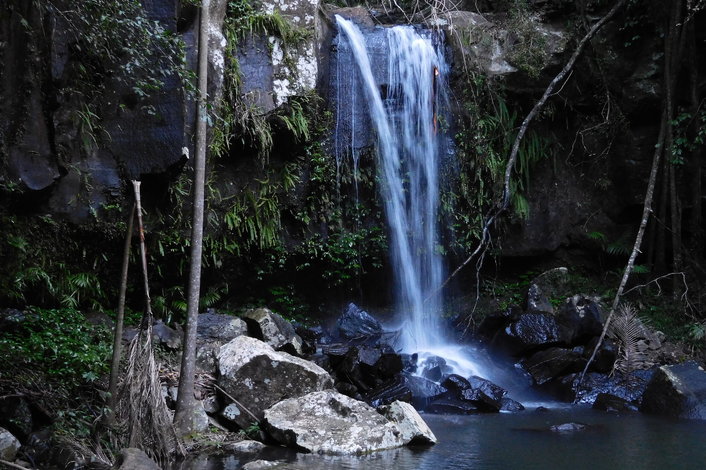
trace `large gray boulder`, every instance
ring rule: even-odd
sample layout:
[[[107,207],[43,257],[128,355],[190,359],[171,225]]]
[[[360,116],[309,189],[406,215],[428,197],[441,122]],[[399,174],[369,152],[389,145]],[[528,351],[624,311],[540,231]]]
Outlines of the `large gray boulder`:
[[[272,437],[283,444],[307,452],[338,455],[359,454],[402,446],[405,442],[402,433],[397,425],[389,421],[367,404],[333,391],[313,392],[303,397],[284,400],[265,411],[265,427]]]
[[[694,419],[706,419],[706,371],[693,360],[682,364],[660,367],[653,375],[644,393],[640,411],[648,413],[681,418]]]
[[[245,322],[240,318],[225,314],[211,313],[199,314],[197,330],[197,338],[196,357],[197,365],[202,371],[214,375],[217,371],[217,362],[216,358],[220,347],[235,338],[242,335],[247,335],[248,328]]]
[[[386,418],[397,425],[400,430],[403,441],[408,445],[418,445],[437,444],[437,439],[434,434],[416,410],[411,404],[405,402],[395,401],[391,405],[382,407],[380,410]]]
[[[242,316],[242,318],[248,326],[248,331],[249,335],[263,341],[278,350],[282,350],[291,354],[302,355],[302,340],[296,333],[293,326],[279,315],[266,308],[259,308],[246,311]]]
[[[0,427],[0,459],[11,462],[15,460],[16,455],[18,451],[21,446],[20,441],[13,435],[5,429]]]
[[[313,363],[284,352],[278,352],[262,341],[248,337],[242,336],[234,339],[220,348],[218,355],[219,385],[229,396],[238,401],[235,405],[235,409],[231,409],[230,417],[235,423],[244,428],[250,425],[253,421],[262,419],[265,410],[284,399],[299,397],[309,393],[333,387],[333,380],[325,370]]]

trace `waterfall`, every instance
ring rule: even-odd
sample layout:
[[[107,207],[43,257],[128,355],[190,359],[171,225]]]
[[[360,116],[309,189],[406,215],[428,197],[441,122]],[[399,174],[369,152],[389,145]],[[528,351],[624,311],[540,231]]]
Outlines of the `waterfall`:
[[[337,74],[345,73],[348,79],[358,82],[377,138],[378,157],[383,181],[383,195],[390,232],[392,265],[395,277],[395,291],[397,308],[405,320],[402,330],[402,349],[409,352],[433,351],[445,343],[438,320],[443,307],[440,296],[431,295],[443,280],[443,268],[437,245],[438,230],[437,226],[440,150],[442,146],[436,111],[443,99],[445,75],[448,69],[443,56],[434,46],[430,32],[420,33],[410,26],[397,26],[384,30],[387,50],[386,91],[381,92],[367,51],[365,38],[355,24],[336,15],[340,33],[339,48],[348,47],[358,70],[341,71],[337,62]],[[351,125],[348,145],[356,141],[356,127]],[[339,124],[337,123],[336,148],[340,146]],[[338,94],[338,110],[343,107]],[[356,117],[354,107],[350,118]],[[353,155],[357,150],[351,145]]]

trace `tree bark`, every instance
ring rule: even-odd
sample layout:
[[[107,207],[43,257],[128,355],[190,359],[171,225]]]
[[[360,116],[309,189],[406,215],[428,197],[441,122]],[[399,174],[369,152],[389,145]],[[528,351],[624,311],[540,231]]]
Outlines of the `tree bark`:
[[[115,407],[117,398],[117,385],[120,368],[120,361],[122,353],[122,336],[123,332],[125,304],[128,274],[130,250],[134,225],[136,206],[133,204],[128,220],[125,240],[124,245],[119,296],[114,337],[109,386],[109,406],[110,410],[109,421],[113,421]]]
[[[135,194],[135,205],[137,217],[140,246],[140,255],[143,274],[143,283],[145,299],[145,310],[143,314],[140,327],[144,330],[152,323],[153,315],[151,308],[151,299],[149,290],[148,269],[146,254],[144,230],[142,215],[142,211],[140,189],[141,182],[133,180],[132,182]]]
[[[702,199],[702,162],[703,150],[701,145],[697,145],[694,149],[688,163],[690,179],[689,185],[690,191],[690,199],[689,236],[689,248],[698,253],[699,259],[703,254]],[[688,31],[689,41],[689,57],[688,61],[690,89],[690,109],[693,122],[691,133],[691,140],[695,139],[700,128],[698,114],[700,106],[700,99],[698,77],[698,57],[694,23],[690,22]]]
[[[681,220],[679,212],[679,198],[676,181],[676,170],[673,158],[674,131],[672,122],[675,116],[674,90],[680,68],[681,52],[683,48],[681,16],[682,10],[682,0],[672,0],[672,11],[670,15],[668,40],[665,49],[665,77],[666,110],[667,114],[665,144],[665,162],[669,170],[665,177],[669,179],[670,222],[671,234],[672,262],[672,272],[681,272]],[[678,299],[680,286],[677,278],[675,276],[673,287],[673,297]]]
[[[198,80],[199,88],[196,135],[196,147],[194,167],[194,190],[189,279],[187,303],[187,321],[184,336],[182,358],[176,411],[174,423],[178,433],[183,437],[196,431],[195,418],[197,411],[197,404],[194,395],[195,356],[201,276],[205,195],[205,171],[207,139],[207,85],[208,55],[208,29],[210,0],[203,0],[200,11],[198,63]]]

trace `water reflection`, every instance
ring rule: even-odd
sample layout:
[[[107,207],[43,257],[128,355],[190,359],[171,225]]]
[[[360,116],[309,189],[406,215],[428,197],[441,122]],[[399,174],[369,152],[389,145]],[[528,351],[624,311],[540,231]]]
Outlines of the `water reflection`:
[[[323,456],[307,454],[297,454],[283,448],[268,448],[266,452],[249,457],[230,455],[218,457],[201,456],[180,466],[177,470],[229,470],[241,468],[248,461],[258,459],[285,461],[283,468],[306,470],[343,469],[400,470],[423,469],[435,470],[456,469],[491,470],[521,469],[526,470],[665,470],[669,469],[690,470],[703,470],[706,466],[706,423],[699,421],[673,421],[635,414],[621,416],[575,407],[570,408],[555,408],[545,414],[529,410],[521,413],[468,416],[450,416],[424,415],[425,419],[439,439],[439,444],[429,448],[403,448],[360,456]],[[589,427],[585,430],[572,433],[557,433],[549,431],[550,426],[569,422],[585,423]]]

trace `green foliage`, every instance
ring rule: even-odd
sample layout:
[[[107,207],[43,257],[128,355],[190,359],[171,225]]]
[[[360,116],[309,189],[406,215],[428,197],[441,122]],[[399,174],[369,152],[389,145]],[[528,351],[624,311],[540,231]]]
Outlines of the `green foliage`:
[[[110,333],[107,329],[93,327],[87,322],[81,313],[72,308],[52,309],[29,308],[25,313],[27,319],[20,323],[16,331],[5,333],[0,339],[0,355],[18,362],[30,369],[41,370],[50,377],[60,379],[66,383],[75,385],[87,381],[94,381],[107,371],[112,344]]]
[[[624,257],[629,255],[632,249],[631,238],[633,234],[631,230],[626,230],[616,239],[611,241],[603,232],[597,231],[593,231],[587,234],[588,238],[599,243],[602,250],[609,255],[614,256],[619,256]],[[636,266],[634,272],[639,272],[643,267]]]
[[[270,116],[259,107],[256,96],[241,93],[242,78],[238,58],[239,47],[254,34],[261,34],[274,37],[280,42],[285,61],[290,60],[289,49],[295,47],[310,35],[309,31],[294,26],[282,16],[278,10],[268,14],[256,11],[248,0],[233,0],[228,3],[224,32],[226,39],[226,65],[224,89],[224,96],[215,117],[216,122],[211,147],[212,153],[218,156],[226,155],[235,136],[239,134],[242,146],[251,146],[257,150],[264,166],[267,162],[273,143]],[[290,102],[291,114],[278,116],[293,133],[297,140],[303,137],[307,141],[309,136],[308,125],[302,103],[295,100]],[[289,69],[296,70],[295,66]]]
[[[8,305],[21,306],[31,304],[42,306],[62,306],[72,308],[104,309],[111,299],[110,290],[105,289],[100,280],[112,267],[105,262],[109,259],[108,253],[103,251],[101,246],[82,247],[80,230],[46,216],[27,218],[0,216],[4,229],[0,236],[0,259],[4,264],[4,269],[0,276],[0,301]],[[96,223],[90,230],[104,230],[103,236],[109,239],[116,234],[104,223]]]
[[[464,252],[472,247],[481,234],[485,214],[494,202],[498,200],[503,190],[506,163],[517,133],[518,118],[517,111],[509,109],[505,100],[501,84],[469,71],[466,72],[467,82],[462,94],[463,113],[460,117],[459,131],[455,136],[457,165],[444,169],[447,173],[445,179],[452,182],[441,190],[441,214],[449,219],[452,232],[451,248]],[[549,142],[534,131],[529,131],[521,143],[513,176],[511,180],[511,202],[515,216],[526,220],[530,214],[529,204],[523,193],[529,190],[531,169],[550,153]]]
[[[356,231],[338,230],[325,239],[318,235],[306,241],[298,249],[305,261],[296,269],[303,270],[311,265],[319,265],[323,268],[321,273],[326,286],[330,288],[340,287],[364,273],[363,255],[371,268],[381,269],[386,250],[386,238],[381,228],[377,227],[363,228]]]
[[[531,12],[527,0],[513,0],[509,13],[506,27],[515,39],[512,49],[508,57],[508,61],[531,78],[537,78],[541,71],[545,67],[549,57],[547,50],[547,41],[539,26],[538,18]]]
[[[680,112],[672,122],[674,136],[671,149],[671,163],[674,165],[684,165],[688,154],[692,153],[705,144],[706,140],[706,109],[700,109],[695,115],[685,111]]]
[[[81,61],[77,71],[77,81],[71,93],[90,95],[103,92],[105,81],[95,79],[99,78],[115,80],[129,87],[139,99],[144,99],[162,88],[166,79],[174,75],[180,76],[186,85],[190,85],[192,76],[186,67],[183,43],[174,33],[165,29],[159,22],[150,20],[139,0],[84,0],[80,2],[71,2],[71,8],[62,8],[63,3],[53,0],[39,0],[39,4],[53,13],[64,22],[75,41],[74,45]]]

